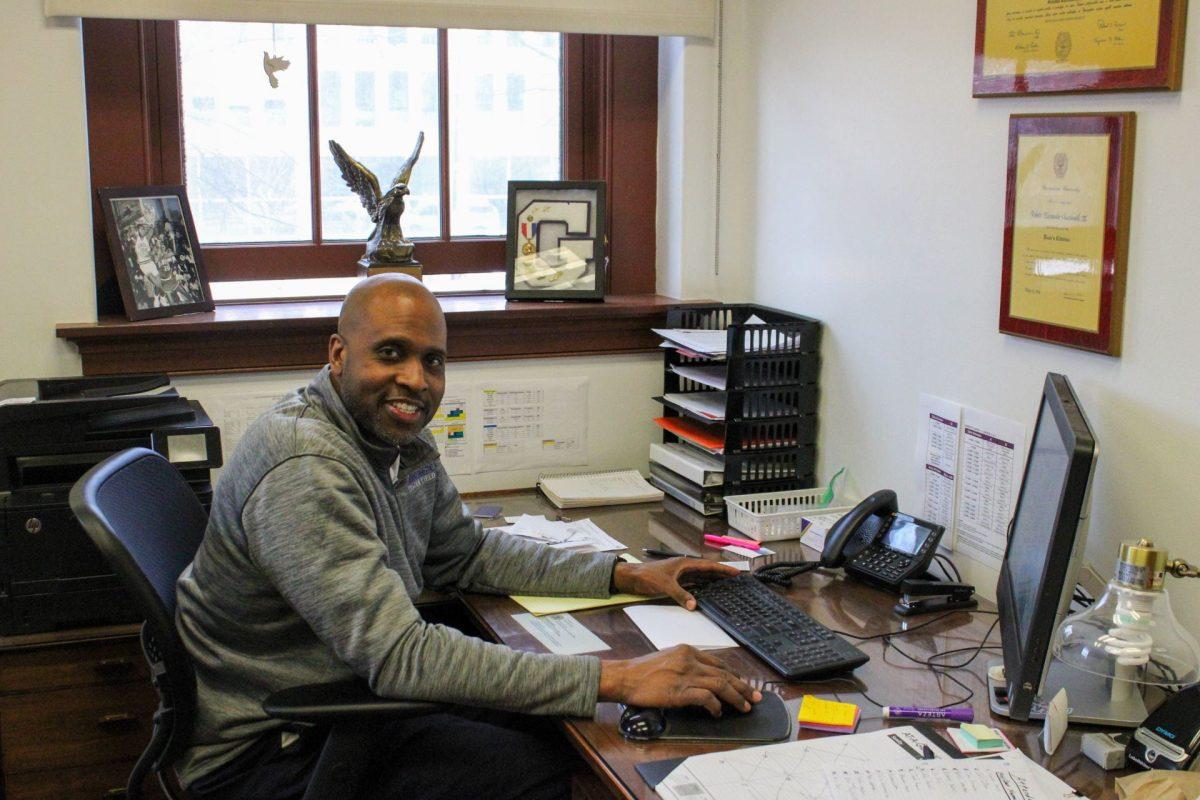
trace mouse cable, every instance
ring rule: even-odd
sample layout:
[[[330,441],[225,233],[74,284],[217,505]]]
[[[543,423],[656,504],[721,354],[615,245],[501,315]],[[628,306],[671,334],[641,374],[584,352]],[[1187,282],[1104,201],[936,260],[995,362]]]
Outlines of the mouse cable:
[[[875,706],[882,708],[886,705],[878,702],[867,693],[862,683],[858,678],[850,677],[834,677],[830,678],[811,680],[799,680],[795,681],[779,680],[765,681],[760,685],[764,688],[772,686],[794,685],[798,684],[806,687],[810,685],[837,683],[849,685],[849,690],[844,689],[830,693],[840,701],[840,694],[845,693],[860,695]]]

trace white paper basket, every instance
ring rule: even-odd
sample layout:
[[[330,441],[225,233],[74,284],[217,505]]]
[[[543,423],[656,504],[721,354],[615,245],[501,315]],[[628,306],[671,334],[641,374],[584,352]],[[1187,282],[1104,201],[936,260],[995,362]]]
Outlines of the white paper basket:
[[[731,496],[725,498],[728,522],[734,528],[755,540],[761,542],[800,538],[803,532],[803,519],[806,514],[817,513],[824,514],[845,513],[853,509],[853,504],[847,504],[843,498],[837,498],[828,506],[822,506],[821,502],[826,490],[819,487],[810,489]]]

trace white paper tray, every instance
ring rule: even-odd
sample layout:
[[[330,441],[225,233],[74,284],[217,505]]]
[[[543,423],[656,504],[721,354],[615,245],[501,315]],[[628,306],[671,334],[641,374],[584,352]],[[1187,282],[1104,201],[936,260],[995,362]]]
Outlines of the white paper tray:
[[[731,526],[755,540],[761,542],[800,538],[803,532],[803,519],[806,514],[846,513],[855,506],[838,497],[827,508],[820,505],[826,490],[821,488],[799,490],[730,496],[725,498],[728,521]]]

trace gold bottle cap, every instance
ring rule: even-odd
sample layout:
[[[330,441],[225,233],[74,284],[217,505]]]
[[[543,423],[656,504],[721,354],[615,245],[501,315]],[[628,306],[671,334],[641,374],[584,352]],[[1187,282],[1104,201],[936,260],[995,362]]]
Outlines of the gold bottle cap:
[[[1115,578],[1118,583],[1137,589],[1151,591],[1162,590],[1168,557],[1166,550],[1155,546],[1152,541],[1143,538],[1136,541],[1126,541],[1121,543]]]

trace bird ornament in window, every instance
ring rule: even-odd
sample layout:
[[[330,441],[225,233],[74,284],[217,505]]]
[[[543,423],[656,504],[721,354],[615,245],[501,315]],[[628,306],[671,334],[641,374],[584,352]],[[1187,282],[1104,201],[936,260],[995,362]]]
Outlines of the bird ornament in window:
[[[400,224],[400,218],[405,208],[404,197],[410,193],[409,182],[424,141],[423,131],[418,134],[414,149],[409,157],[401,166],[386,192],[381,193],[379,182],[375,175],[362,164],[354,159],[334,140],[329,140],[329,147],[346,183],[359,198],[376,226],[368,239],[365,253],[358,262],[361,274],[375,274],[388,271],[401,271],[419,277],[420,264],[413,258],[414,244],[405,239]]]

